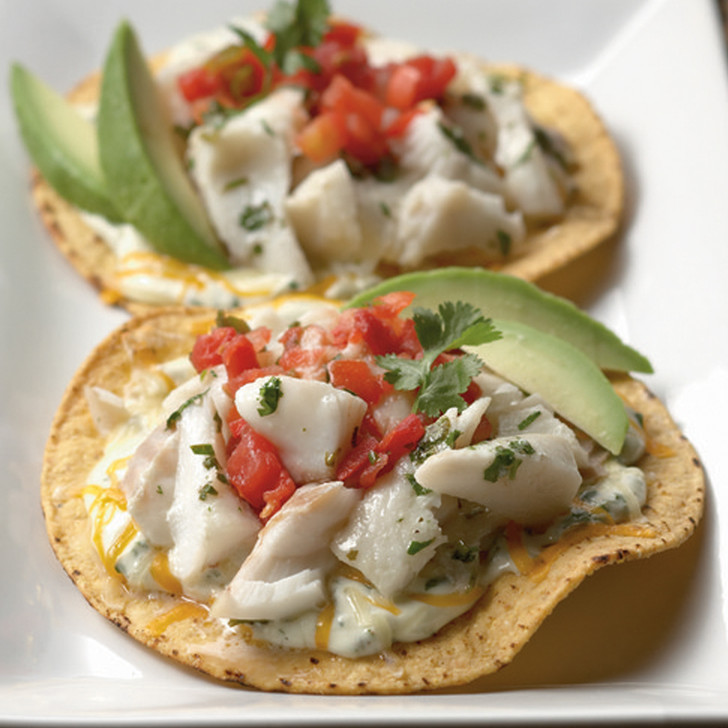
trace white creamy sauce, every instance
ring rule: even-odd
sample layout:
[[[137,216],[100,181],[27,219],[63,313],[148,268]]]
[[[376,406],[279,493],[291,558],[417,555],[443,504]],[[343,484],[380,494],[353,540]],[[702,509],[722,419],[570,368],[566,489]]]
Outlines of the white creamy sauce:
[[[416,268],[439,256],[475,248],[492,262],[523,253],[527,222],[558,218],[563,212],[569,183],[562,168],[538,143],[536,128],[523,106],[519,82],[493,82],[472,57],[454,55],[459,69],[444,109],[429,101],[393,149],[399,161],[396,179],[384,182],[373,176],[354,177],[341,159],[317,169],[303,160],[293,140],[307,120],[301,91],[283,87],[224,123],[213,120],[193,129],[185,148],[190,174],[233,267],[220,273],[180,263],[156,253],[131,225],[113,225],[93,215],[84,215],[87,222],[108,244],[117,259],[115,286],[120,296],[148,304],[178,303],[226,308],[271,297],[289,290],[302,290],[325,279],[330,297],[350,296],[376,281],[380,263]],[[239,39],[230,28],[222,28],[190,38],[170,50],[157,81],[173,124],[189,127],[192,112],[175,84],[178,76]],[[412,45],[375,37],[366,41],[372,65],[403,60],[421,51]],[[255,19],[237,19],[233,22],[261,41],[265,31]],[[474,94],[484,102],[482,110],[462,100]]]
[[[386,650],[393,642],[425,639],[470,607],[503,572],[517,572],[502,528],[513,519],[524,528],[524,544],[533,555],[558,540],[570,527],[586,523],[639,521],[647,493],[642,471],[594,447],[586,448],[543,401],[484,371],[477,380],[483,394],[460,413],[454,407],[428,426],[416,449],[367,489],[350,488],[332,478],[331,451],[345,455],[364,413],[363,400],[323,382],[284,377],[278,407],[286,425],[257,412],[261,387],[271,380],[262,378],[240,388],[234,401],[225,392],[226,373],[222,366],[197,375],[186,356],[150,369],[134,368],[129,382],[119,394],[92,387],[86,391],[95,420],[107,439],[104,455],[89,475],[82,495],[92,523],[92,539],[109,571],[118,571],[132,590],[167,590],[170,577],[186,596],[210,605],[211,618],[250,624],[255,636],[276,645],[325,649],[350,658]],[[297,484],[292,496],[264,525],[221,475],[226,462],[227,415],[232,406],[243,412],[250,425],[275,442]],[[281,351],[275,339],[294,322],[330,327],[336,320],[336,306],[304,297],[251,308],[246,317],[250,326],[269,326],[274,336],[267,348],[276,357]],[[411,398],[398,392],[382,403],[381,422],[395,423],[410,413]],[[473,441],[484,413],[493,427],[492,440]],[[640,453],[638,428],[633,428],[627,453]],[[160,558],[169,572],[166,580],[158,575]]]

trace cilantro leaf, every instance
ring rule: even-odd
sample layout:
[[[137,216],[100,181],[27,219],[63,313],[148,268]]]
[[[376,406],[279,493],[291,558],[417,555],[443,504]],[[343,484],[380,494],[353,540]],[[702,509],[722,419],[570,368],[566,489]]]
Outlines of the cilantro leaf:
[[[459,301],[440,303],[437,313],[421,308],[414,309],[413,319],[417,336],[425,351],[425,358],[432,364],[437,357],[445,351],[460,348],[466,345],[477,345],[500,338],[500,334],[494,327],[490,319],[485,319],[478,309],[467,303]]]
[[[240,27],[230,25],[230,30],[238,35],[243,42],[243,46],[252,52],[266,69],[270,69],[273,59],[273,54],[261,46],[253,36],[247,31]]]
[[[400,391],[419,390],[413,409],[434,417],[453,406],[461,411],[467,405],[461,395],[466,391],[472,379],[482,369],[482,362],[474,353],[466,354],[435,366],[435,361],[443,352],[469,345],[477,345],[500,339],[501,335],[490,319],[486,319],[479,310],[466,302],[446,302],[439,305],[437,312],[419,308],[414,310],[413,319],[416,333],[424,351],[421,359],[413,360],[390,354],[376,358],[378,364],[386,370],[385,379]]]
[[[415,389],[422,383],[423,371],[422,361],[405,359],[399,357],[393,354],[386,354],[388,355],[377,357],[377,363],[383,368],[389,371],[385,374],[385,379],[397,389],[401,391],[407,391]]]
[[[305,61],[297,48],[301,46],[315,47],[319,45],[328,27],[328,18],[330,14],[328,0],[297,0],[296,4],[282,0],[278,0],[268,14],[265,26],[275,35],[275,44],[272,54],[275,61],[285,73],[292,73],[302,67],[311,69],[311,59]]]
[[[456,407],[460,412],[466,404],[460,395],[466,391],[472,379],[482,369],[482,363],[478,357],[472,354],[467,354],[452,361],[436,366],[427,373],[417,400],[418,409],[428,415],[435,417],[440,413],[452,407]]]
[[[280,399],[283,395],[280,378],[276,377],[272,377],[263,383],[259,390],[259,406],[256,410],[261,417],[271,415],[276,411]]]

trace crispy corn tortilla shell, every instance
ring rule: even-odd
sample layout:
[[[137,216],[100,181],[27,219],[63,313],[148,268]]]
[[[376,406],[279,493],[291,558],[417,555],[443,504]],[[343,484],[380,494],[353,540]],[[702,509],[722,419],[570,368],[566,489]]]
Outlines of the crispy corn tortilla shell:
[[[90,523],[80,495],[88,473],[103,451],[103,440],[96,432],[82,392],[89,384],[120,392],[132,366],[171,358],[189,352],[196,335],[212,326],[215,314],[205,309],[163,309],[131,320],[101,343],[73,378],[55,418],[46,450],[42,478],[42,500],[50,541],[62,565],[93,607],[140,642],[185,665],[191,666],[222,680],[267,690],[314,693],[404,693],[463,685],[497,670],[510,662],[552,610],[588,575],[609,564],[641,558],[679,545],[692,534],[703,512],[704,484],[703,468],[691,444],[682,436],[662,404],[640,382],[626,377],[614,381],[614,386],[627,403],[643,415],[651,452],[639,464],[647,475],[648,493],[644,524],[631,536],[619,528],[601,533],[582,531],[569,548],[560,552],[539,578],[510,574],[500,577],[473,608],[429,639],[411,644],[397,644],[384,654],[353,660],[317,651],[279,649],[249,642],[239,633],[198,613],[177,620],[187,609],[177,597],[130,593],[117,578],[107,573],[90,540]],[[164,631],[159,628],[160,620],[171,622]]]
[[[623,175],[618,151],[601,120],[587,99],[579,92],[537,74],[512,65],[484,65],[488,71],[522,80],[525,91],[525,101],[534,118],[543,125],[559,131],[567,141],[574,157],[573,179],[576,189],[570,200],[564,218],[555,224],[532,230],[529,234],[527,253],[502,264],[490,266],[531,281],[562,268],[608,239],[617,232],[622,218],[624,203]],[[40,175],[33,176],[33,196],[44,223],[62,252],[79,272],[98,289],[105,301],[121,305],[135,313],[141,313],[153,306],[125,299],[120,293],[115,276],[115,262],[113,252],[98,235],[87,226],[75,208],[61,199]],[[444,265],[490,265],[475,251],[466,251],[455,256],[441,256],[429,263],[428,268]],[[98,96],[100,76],[96,74],[83,81],[69,96],[76,103],[93,103]],[[403,271],[395,266],[386,266],[379,271],[384,275],[394,275]],[[161,57],[154,60],[154,66],[162,62]]]

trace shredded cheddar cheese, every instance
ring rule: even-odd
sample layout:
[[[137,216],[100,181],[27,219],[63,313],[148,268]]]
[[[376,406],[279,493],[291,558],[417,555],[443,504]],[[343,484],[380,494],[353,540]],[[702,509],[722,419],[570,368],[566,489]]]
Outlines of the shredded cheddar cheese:
[[[465,592],[457,592],[446,594],[438,594],[416,593],[409,594],[410,598],[434,607],[458,607],[475,602],[485,591],[479,587],[474,587]]]
[[[176,302],[182,304],[190,292],[201,292],[210,282],[218,285],[231,295],[238,297],[255,297],[266,298],[272,296],[275,292],[268,286],[260,286],[243,289],[235,285],[225,275],[205,268],[183,263],[177,260],[146,251],[135,251],[125,255],[122,259],[120,268],[117,272],[117,277],[121,279],[142,276],[157,277],[165,280],[177,282],[182,286]]]
[[[329,601],[319,613],[316,624],[315,635],[315,644],[318,649],[326,650],[328,647],[335,611],[335,604]]]
[[[146,629],[154,636],[159,636],[163,634],[171,624],[187,620],[204,619],[208,616],[208,609],[204,606],[195,602],[183,601],[183,602],[163,613],[151,621],[146,625]]]
[[[511,529],[507,529],[507,541],[510,555],[520,573],[528,576],[532,581],[540,582],[546,577],[555,561],[564,553],[577,544],[588,539],[610,534],[620,536],[653,538],[657,535],[655,529],[647,524],[624,523],[626,524],[595,523],[577,527],[571,532],[563,536],[554,544],[547,547],[535,557],[531,557],[523,545],[522,534],[522,528],[515,523]]]
[[[154,557],[150,568],[150,572],[152,577],[159,585],[162,589],[173,594],[181,594],[183,590],[182,586],[176,577],[171,573],[169,566],[168,553],[165,551],[160,551]]]

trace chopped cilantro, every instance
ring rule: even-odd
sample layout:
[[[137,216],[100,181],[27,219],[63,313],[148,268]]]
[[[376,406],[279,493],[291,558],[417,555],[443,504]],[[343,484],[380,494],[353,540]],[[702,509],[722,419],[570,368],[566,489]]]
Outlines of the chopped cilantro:
[[[416,495],[425,495],[431,492],[431,490],[422,486],[416,479],[413,473],[407,473],[405,477],[411,485]]]
[[[501,253],[503,256],[507,256],[510,252],[512,243],[512,239],[510,235],[506,232],[500,229],[498,229],[496,234]]]
[[[199,403],[209,390],[204,390],[206,391],[197,394],[191,397],[187,400],[176,410],[169,415],[166,421],[166,429],[172,429],[176,426],[176,422],[180,419],[183,411],[188,407]]]
[[[202,486],[198,492],[199,499],[202,501],[206,500],[208,496],[214,496],[218,495],[218,492],[211,483],[207,483],[203,486]]]
[[[459,539],[458,540],[454,547],[452,555],[452,559],[466,563],[470,563],[475,560],[478,550],[477,546],[468,546],[465,542]]]
[[[504,76],[495,74],[490,76],[489,80],[491,93],[498,95],[502,95],[505,89],[506,79]]]
[[[470,143],[465,137],[463,131],[458,127],[454,126],[450,126],[438,121],[438,127],[443,135],[454,145],[456,149],[467,156],[474,161],[482,164],[482,160],[477,157]]]
[[[204,443],[203,444],[191,445],[190,448],[194,454],[199,454],[209,456],[214,455],[214,449],[211,443]]]
[[[446,302],[439,305],[437,312],[416,308],[413,317],[416,332],[424,351],[422,358],[417,360],[402,358],[392,354],[376,357],[377,363],[386,370],[385,379],[400,391],[419,390],[413,409],[434,417],[452,407],[462,411],[466,405],[465,401],[460,395],[466,391],[472,379],[482,368],[482,361],[475,354],[464,354],[447,362],[434,366],[435,360],[445,351],[458,349],[463,346],[483,344],[502,338],[490,319],[485,319],[479,311],[470,304],[461,302]]]
[[[527,162],[531,158],[533,151],[536,146],[536,139],[534,138],[527,144],[523,151],[520,155],[516,160],[513,166],[518,166]]]
[[[243,176],[227,181],[223,187],[223,191],[226,192],[248,184],[249,180],[247,177]]]
[[[561,152],[555,142],[546,130],[538,126],[534,128],[535,139],[542,151],[553,159],[564,169],[568,169],[569,165],[568,161]]]
[[[275,35],[275,43],[272,53],[273,59],[284,73],[292,74],[301,69],[318,71],[318,65],[314,59],[298,50],[299,45],[314,47],[319,45],[327,29],[330,10],[327,0],[298,0],[295,4],[282,0],[278,0],[267,16],[266,27]]]
[[[279,400],[283,395],[281,388],[281,381],[279,377],[271,377],[260,387],[259,394],[259,406],[257,411],[260,416],[267,416],[273,414],[277,409]]]
[[[535,410],[520,422],[517,426],[518,430],[521,431],[527,428],[531,424],[542,414],[542,410]]]
[[[424,585],[425,591],[429,591],[443,584],[448,582],[447,577],[443,576],[435,576],[427,580]]]
[[[450,421],[447,417],[442,417],[426,427],[425,434],[421,439],[416,448],[410,454],[411,461],[418,465],[423,463],[430,456],[443,449],[443,445],[448,446],[453,432]]]
[[[449,448],[455,448],[455,443],[459,437],[463,434],[460,430],[452,429],[448,434],[445,442]]]
[[[434,538],[423,542],[412,540],[407,549],[407,555],[414,555],[416,554],[431,544],[434,540]]]
[[[267,200],[257,205],[249,205],[244,209],[239,218],[239,223],[245,230],[252,231],[259,230],[273,220],[273,211]]]
[[[193,453],[205,456],[203,464],[206,469],[215,469],[219,470],[220,466],[215,454],[212,444],[206,443],[189,446]]]
[[[482,95],[474,93],[464,93],[461,98],[463,104],[477,111],[482,111],[486,109],[486,103],[484,98]]]
[[[535,453],[533,446],[526,440],[514,440],[509,443],[509,447],[499,446],[496,447],[496,453],[493,462],[484,470],[483,479],[489,482],[495,482],[502,477],[506,476],[510,479],[514,479],[518,469],[523,461],[517,454],[527,455],[531,455]]]

